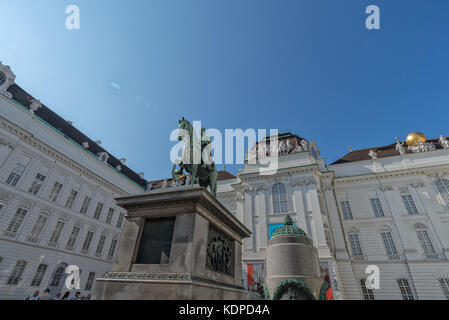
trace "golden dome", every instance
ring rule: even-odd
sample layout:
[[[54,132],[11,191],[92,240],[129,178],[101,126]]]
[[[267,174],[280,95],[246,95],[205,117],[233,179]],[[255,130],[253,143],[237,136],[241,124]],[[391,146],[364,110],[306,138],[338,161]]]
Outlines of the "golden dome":
[[[427,140],[426,137],[423,133],[419,132],[413,132],[409,134],[406,139],[406,144],[409,146],[415,146],[419,143],[417,142],[423,142],[424,144]]]

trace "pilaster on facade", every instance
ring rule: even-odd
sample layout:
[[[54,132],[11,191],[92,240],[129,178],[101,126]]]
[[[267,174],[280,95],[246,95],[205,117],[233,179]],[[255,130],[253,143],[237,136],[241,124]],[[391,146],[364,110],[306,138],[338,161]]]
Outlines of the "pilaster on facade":
[[[244,193],[244,224],[252,233],[251,237],[249,238],[245,238],[243,241],[244,244],[243,247],[246,250],[251,249],[255,249],[254,246],[254,240],[253,242],[254,236],[253,214],[253,207],[254,197],[253,192],[249,190],[245,190]]]
[[[306,230],[307,228],[306,214],[305,205],[303,199],[303,193],[302,189],[299,185],[295,185],[294,187],[293,185],[293,210],[296,214],[296,216],[297,222],[299,227]]]
[[[395,224],[397,229],[404,248],[404,255],[407,260],[417,260],[421,258],[420,254],[419,254],[417,249],[420,245],[415,236],[413,236],[411,227],[405,222],[405,208],[403,209],[403,204],[397,192],[393,190],[385,190],[384,194],[389,206]]]

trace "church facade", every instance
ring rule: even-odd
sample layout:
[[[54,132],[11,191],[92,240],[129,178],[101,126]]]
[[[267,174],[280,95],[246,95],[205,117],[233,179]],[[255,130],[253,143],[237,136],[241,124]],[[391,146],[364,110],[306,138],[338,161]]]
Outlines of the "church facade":
[[[315,144],[292,134],[279,135],[279,169],[275,175],[261,175],[256,164],[246,163],[243,169],[238,172],[238,176],[220,181],[217,196],[252,232],[252,237],[245,240],[243,252],[245,286],[251,290],[257,290],[263,283],[265,275],[265,257],[268,240],[287,215],[309,235],[318,251],[323,277],[329,281],[336,299],[449,299],[449,187],[449,144],[445,138],[427,141],[422,134],[413,134],[406,143],[398,141],[392,145],[362,150],[352,151],[331,165],[326,165]],[[367,269],[370,265],[379,270],[378,282],[373,290],[366,286]],[[270,148],[254,146],[247,158],[267,156]]]

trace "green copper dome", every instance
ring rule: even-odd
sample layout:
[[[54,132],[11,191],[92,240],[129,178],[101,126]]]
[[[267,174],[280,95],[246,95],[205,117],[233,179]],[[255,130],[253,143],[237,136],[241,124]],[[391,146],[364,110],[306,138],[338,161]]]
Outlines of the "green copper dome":
[[[300,228],[295,226],[293,226],[293,222],[292,218],[288,215],[287,215],[284,221],[284,226],[277,228],[274,232],[272,236],[272,239],[279,237],[286,236],[291,236],[304,237],[308,238],[307,234]]]

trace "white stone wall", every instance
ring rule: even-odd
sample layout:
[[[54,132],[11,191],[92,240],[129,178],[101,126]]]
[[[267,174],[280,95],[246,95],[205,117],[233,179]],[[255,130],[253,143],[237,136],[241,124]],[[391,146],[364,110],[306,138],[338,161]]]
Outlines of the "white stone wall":
[[[441,278],[449,278],[448,244],[449,238],[449,210],[439,194],[434,184],[437,177],[449,177],[449,159],[447,149],[428,152],[342,165],[329,166],[329,170],[334,171],[335,175],[334,188],[344,232],[344,238],[351,253],[348,233],[358,232],[363,252],[363,259],[351,257],[354,279],[351,279],[351,270],[346,262],[343,268],[339,259],[337,263],[344,274],[341,278],[347,299],[361,299],[362,295],[359,280],[366,277],[365,268],[369,265],[377,265],[380,271],[380,290],[373,290],[375,299],[403,299],[396,279],[407,278],[416,299],[447,299],[437,279]],[[426,255],[416,233],[415,226],[419,223],[425,225],[436,252],[434,255]],[[396,258],[387,255],[380,233],[385,230],[391,231],[398,254]],[[386,217],[376,217],[369,198],[376,194],[379,199]],[[343,198],[348,200],[352,210],[353,220],[344,220],[340,202]],[[409,214],[401,196],[409,193],[417,209],[417,214]],[[354,289],[354,280],[358,288]],[[380,173],[378,168],[383,168]]]
[[[437,150],[430,152],[424,152],[325,167],[322,159],[315,161],[305,153],[280,157],[280,169],[275,176],[259,176],[257,167],[248,165],[240,172],[237,181],[224,182],[218,194],[227,190],[227,198],[222,200],[227,207],[236,208],[236,215],[253,233],[252,237],[245,240],[243,256],[245,274],[245,264],[264,263],[269,224],[281,224],[286,214],[290,214],[295,222],[311,237],[318,250],[320,261],[329,263],[332,267],[330,273],[335,299],[364,299],[360,281],[368,276],[365,271],[369,265],[378,265],[380,272],[380,289],[372,291],[375,299],[403,299],[397,280],[403,278],[408,280],[415,299],[446,299],[438,278],[449,278],[449,207],[434,185],[437,178],[449,178],[449,150]],[[288,208],[287,213],[273,214],[271,188],[277,182],[283,183],[286,188]],[[417,223],[425,224],[437,255],[425,255],[414,228]],[[363,257],[353,257],[348,235],[355,231],[359,236]],[[384,230],[391,233],[398,254],[388,256],[381,235]],[[410,193],[419,214],[409,215],[401,196]],[[353,218],[347,221],[342,214],[341,200],[349,201]],[[384,213],[384,217],[376,217],[370,199],[377,197]],[[228,188],[233,184],[235,191],[235,205],[230,201]],[[325,228],[331,241],[330,247],[326,240]]]
[[[220,183],[217,194],[218,199],[239,218],[252,233],[250,238],[244,239],[243,252],[243,267],[244,283],[247,287],[247,264],[254,264],[254,270],[265,267],[265,254],[269,238],[269,226],[283,223],[286,216],[290,215],[297,226],[301,227],[311,238],[318,250],[320,261],[328,263],[330,268],[331,283],[338,285],[338,271],[334,258],[334,253],[331,249],[334,245],[331,224],[324,194],[320,189],[319,183],[320,179],[319,173],[323,166],[323,160],[313,158],[308,151],[294,154],[279,156],[279,171],[273,175],[260,175],[257,168],[253,165],[245,165],[244,169],[240,171],[238,179],[224,181]],[[280,182],[285,188],[287,204],[287,211],[275,214],[273,206],[273,186]],[[330,237],[331,247],[327,244],[324,225],[327,225]],[[336,287],[337,298],[342,297],[338,287]],[[230,187],[234,193],[229,192]]]
[[[116,197],[143,192],[142,188],[58,133],[27,111],[4,97],[0,97],[0,108],[2,112],[0,118],[0,200],[4,204],[0,211],[0,299],[23,299],[36,290],[42,291],[50,285],[55,268],[60,264],[77,265],[81,270],[81,290],[86,296],[90,292],[84,290],[89,272],[94,272],[97,277],[110,270],[112,259],[108,254],[112,240],[119,240],[121,227],[116,227],[120,213],[126,214],[125,210],[117,206],[114,201]],[[19,207],[28,210],[16,234],[11,234],[7,229]],[[19,281],[16,285],[7,284],[16,263],[21,260],[28,262]],[[27,167],[15,186],[5,183],[17,163],[22,164]],[[30,239],[30,235],[40,214],[46,216],[47,220],[41,233],[37,239]],[[41,263],[49,265],[39,287],[30,287],[38,267]],[[37,195],[30,193],[29,189],[38,173],[44,174],[46,177]],[[81,230],[73,248],[66,248],[74,224],[81,226]],[[66,223],[56,244],[49,241],[58,221]],[[50,201],[49,196],[56,181],[63,183],[63,187],[56,201]],[[78,190],[78,195],[71,208],[66,208],[66,202],[72,189]],[[88,231],[94,231],[94,236],[87,252],[82,249]],[[86,195],[92,198],[88,211],[84,214],[79,213]],[[94,218],[94,212],[99,202],[105,203],[99,220]],[[97,247],[102,234],[106,239],[101,254],[96,254]],[[115,209],[111,223],[105,223],[110,208]],[[65,292],[66,288],[60,290]]]

